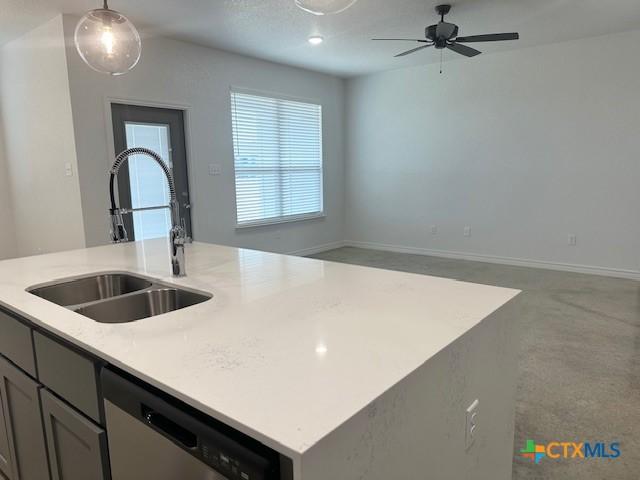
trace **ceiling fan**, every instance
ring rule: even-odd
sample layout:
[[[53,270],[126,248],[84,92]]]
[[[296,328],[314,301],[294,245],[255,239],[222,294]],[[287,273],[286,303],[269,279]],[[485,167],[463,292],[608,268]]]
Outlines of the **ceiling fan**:
[[[483,53],[464,44],[465,43],[486,42],[512,40],[519,40],[519,33],[509,33],[487,34],[462,37],[458,36],[458,26],[444,21],[444,16],[449,13],[452,5],[446,4],[436,6],[436,12],[442,18],[438,24],[429,26],[425,29],[425,39],[387,38],[375,38],[371,40],[380,41],[413,41],[425,44],[395,55],[395,57],[399,57],[408,55],[429,47],[433,46],[437,49],[441,50],[446,48],[467,57],[473,57]]]

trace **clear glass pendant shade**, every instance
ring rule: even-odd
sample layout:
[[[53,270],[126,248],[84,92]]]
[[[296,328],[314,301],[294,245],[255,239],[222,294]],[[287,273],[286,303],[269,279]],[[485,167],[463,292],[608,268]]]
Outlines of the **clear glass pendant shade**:
[[[123,15],[107,8],[91,10],[78,22],[75,30],[74,41],[79,54],[86,64],[96,71],[112,75],[120,75],[129,71],[138,63],[141,53],[141,42],[140,37],[134,25]]]
[[[295,0],[295,4],[300,8],[315,15],[324,15],[340,13],[355,4],[357,0]]]

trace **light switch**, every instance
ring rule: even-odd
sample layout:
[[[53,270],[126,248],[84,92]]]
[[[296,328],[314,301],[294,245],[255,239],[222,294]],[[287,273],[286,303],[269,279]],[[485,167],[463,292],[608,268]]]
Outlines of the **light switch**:
[[[65,176],[70,177],[74,176],[73,175],[73,167],[72,163],[68,162],[64,164],[65,168]]]
[[[221,165],[219,164],[209,164],[209,175],[214,176],[222,175],[221,174]]]

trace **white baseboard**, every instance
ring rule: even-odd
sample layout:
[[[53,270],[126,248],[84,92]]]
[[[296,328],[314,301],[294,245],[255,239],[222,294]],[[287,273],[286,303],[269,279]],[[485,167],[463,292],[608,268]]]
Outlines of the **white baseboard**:
[[[338,248],[345,247],[345,241],[337,241],[325,244],[294,251],[287,254],[289,255],[302,256],[306,256],[331,250]]]
[[[537,268],[605,276],[636,280],[640,280],[640,271],[570,264],[517,258],[459,252],[393,245],[371,242],[367,242],[346,240],[341,246],[348,246],[395,252],[416,254],[446,258],[466,260],[507,265]]]

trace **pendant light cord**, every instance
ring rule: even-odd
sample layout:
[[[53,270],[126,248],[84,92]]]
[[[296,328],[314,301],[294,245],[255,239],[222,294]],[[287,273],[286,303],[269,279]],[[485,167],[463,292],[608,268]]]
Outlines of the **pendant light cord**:
[[[109,10],[108,4],[107,1],[108,0],[104,0],[103,5],[103,9],[105,10]]]

